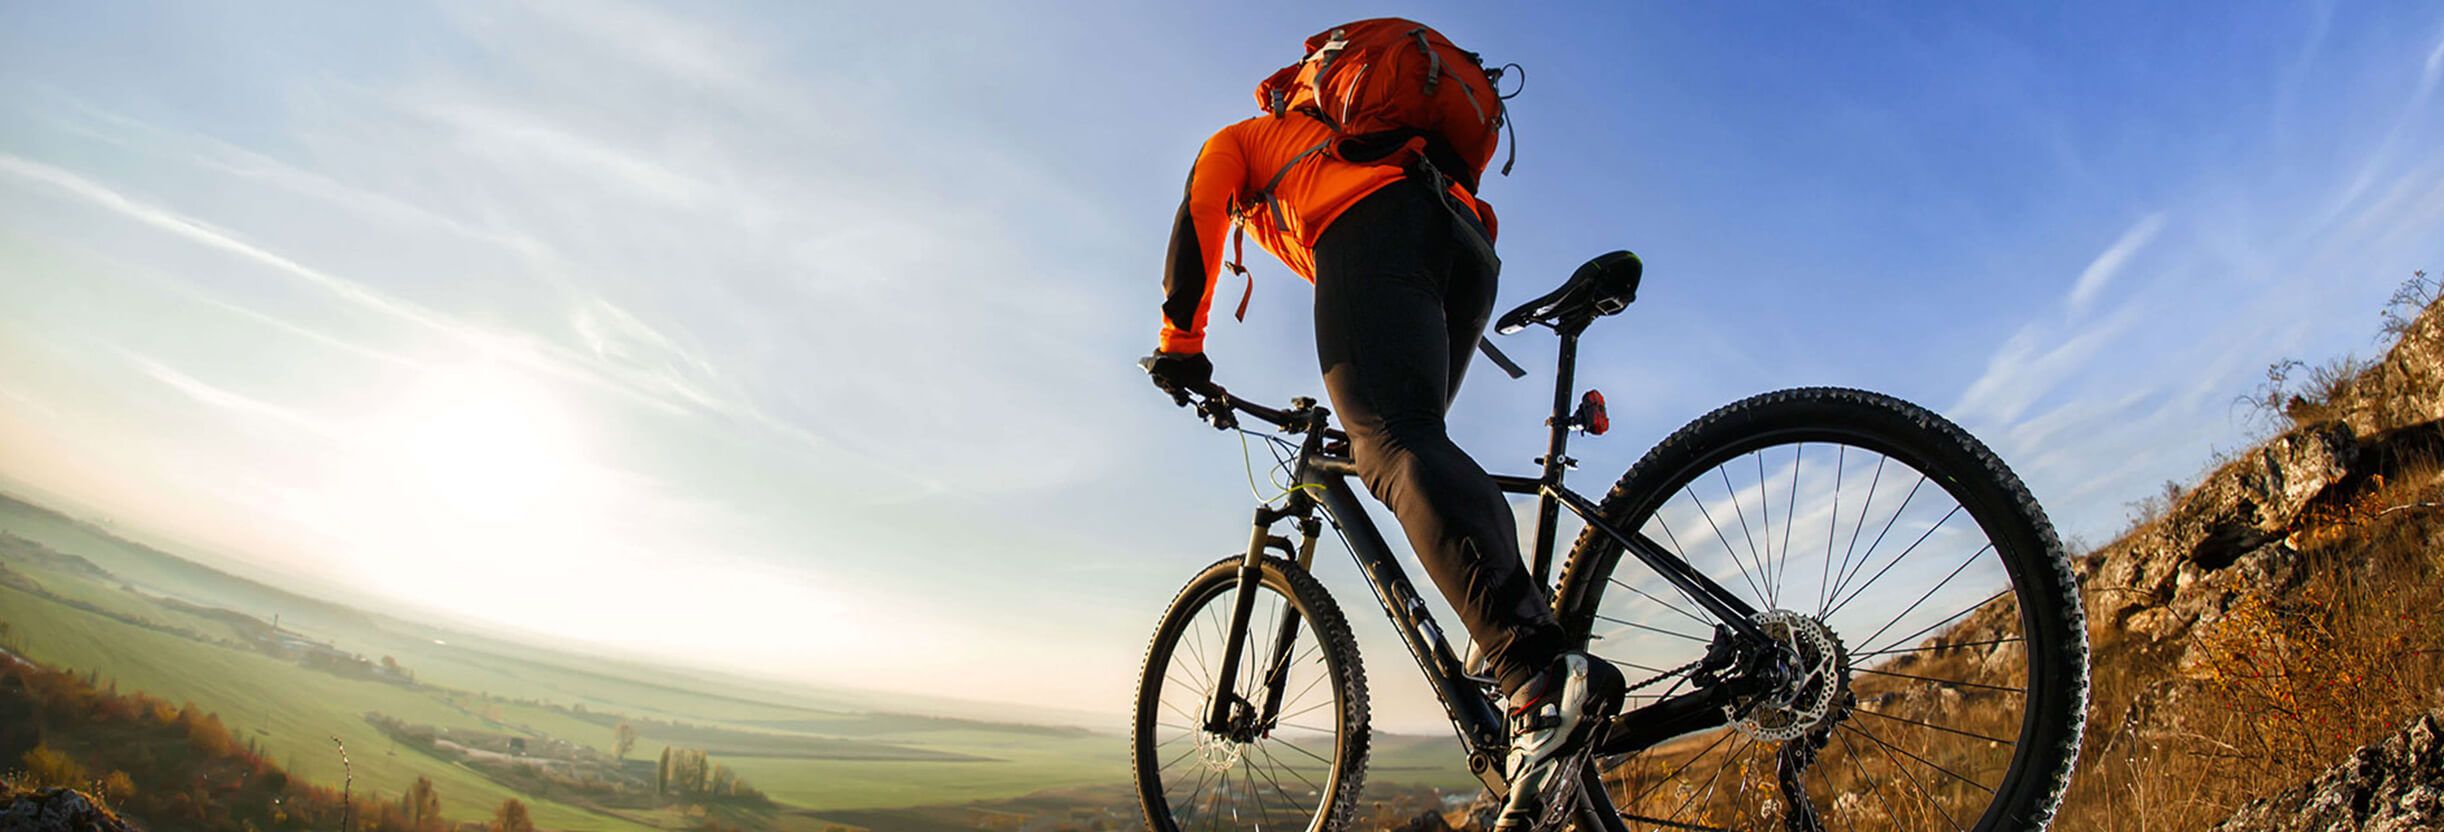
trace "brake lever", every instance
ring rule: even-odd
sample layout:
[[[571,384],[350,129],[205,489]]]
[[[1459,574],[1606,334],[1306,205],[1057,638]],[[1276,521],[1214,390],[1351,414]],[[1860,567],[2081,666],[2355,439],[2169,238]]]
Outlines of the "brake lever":
[[[1240,427],[1235,412],[1231,405],[1229,394],[1221,386],[1208,383],[1201,392],[1206,397],[1195,405],[1200,417],[1219,430],[1230,430]]]

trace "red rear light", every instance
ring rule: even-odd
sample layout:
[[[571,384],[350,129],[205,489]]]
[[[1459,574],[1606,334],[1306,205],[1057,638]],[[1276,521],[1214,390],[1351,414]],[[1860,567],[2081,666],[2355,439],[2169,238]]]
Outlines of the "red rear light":
[[[1599,391],[1591,389],[1584,393],[1573,419],[1587,435],[1601,435],[1609,430],[1609,420],[1604,398]]]

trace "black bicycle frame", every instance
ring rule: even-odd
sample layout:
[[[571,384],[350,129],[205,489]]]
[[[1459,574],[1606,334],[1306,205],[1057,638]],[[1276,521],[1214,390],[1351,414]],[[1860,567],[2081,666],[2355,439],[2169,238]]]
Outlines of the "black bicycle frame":
[[[1350,458],[1326,452],[1328,410],[1309,402],[1284,413],[1222,394],[1230,407],[1306,435],[1296,461],[1296,487],[1280,507],[1259,506],[1248,550],[1239,570],[1239,587],[1214,699],[1208,703],[1207,730],[1268,730],[1280,707],[1281,688],[1299,621],[1293,610],[1268,645],[1261,706],[1233,689],[1245,647],[1263,553],[1276,548],[1308,568],[1320,529],[1313,512],[1319,507],[1344,539],[1349,552],[1441,703],[1468,753],[1469,769],[1498,795],[1508,791],[1500,763],[1509,739],[1504,720],[1493,699],[1493,680],[1469,676],[1348,481],[1357,473]],[[1756,610],[1667,549],[1635,530],[1620,530],[1600,516],[1597,505],[1563,486],[1563,477],[1573,463],[1566,455],[1569,432],[1576,426],[1570,413],[1578,328],[1559,329],[1560,347],[1548,446],[1539,476],[1494,475],[1496,483],[1504,492],[1535,495],[1540,502],[1531,563],[1538,587],[1548,587],[1559,511],[1566,508],[1714,615],[1720,625],[1751,645],[1773,641],[1754,621]],[[1625,712],[1613,719],[1596,745],[1597,754],[1631,753],[1685,734],[1727,724],[1717,692],[1695,691]],[[1272,532],[1272,525],[1286,519],[1297,519],[1302,539],[1296,545]]]

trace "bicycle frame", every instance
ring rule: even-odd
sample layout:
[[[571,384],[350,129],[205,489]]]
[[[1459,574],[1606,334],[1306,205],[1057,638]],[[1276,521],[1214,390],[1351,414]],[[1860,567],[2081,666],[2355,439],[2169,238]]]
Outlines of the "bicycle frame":
[[[1507,793],[1501,761],[1509,740],[1504,718],[1491,697],[1493,680],[1468,675],[1348,480],[1357,473],[1350,458],[1326,452],[1328,411],[1307,401],[1289,411],[1272,410],[1222,393],[1215,400],[1305,436],[1296,460],[1296,487],[1280,507],[1258,507],[1252,537],[1239,571],[1239,589],[1220,671],[1220,689],[1208,705],[1206,730],[1226,732],[1244,712],[1248,725],[1265,726],[1276,718],[1298,615],[1287,615],[1267,652],[1262,706],[1232,690],[1245,649],[1261,560],[1268,549],[1279,549],[1307,569],[1321,528],[1313,514],[1318,507],[1340,533],[1360,571],[1438,697],[1468,753],[1469,769],[1497,795]],[[1560,343],[1548,448],[1537,477],[1494,475],[1495,484],[1507,493],[1536,495],[1540,503],[1531,563],[1537,585],[1548,593],[1559,511],[1565,507],[1715,615],[1721,627],[1750,644],[1772,644],[1772,639],[1752,621],[1757,611],[1682,559],[1635,530],[1620,530],[1600,517],[1597,505],[1567,488],[1562,479],[1573,463],[1566,455],[1577,341],[1582,327],[1559,328]],[[1681,735],[1727,724],[1720,694],[1714,691],[1695,691],[1622,713],[1612,720],[1596,743],[1597,754],[1629,754]],[[1297,519],[1302,539],[1297,545],[1272,533],[1272,525],[1286,519]]]

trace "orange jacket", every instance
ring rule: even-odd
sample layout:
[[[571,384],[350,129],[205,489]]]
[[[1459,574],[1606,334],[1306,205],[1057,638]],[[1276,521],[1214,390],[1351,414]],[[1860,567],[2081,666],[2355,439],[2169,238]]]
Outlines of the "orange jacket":
[[[1176,220],[1166,266],[1159,350],[1177,354],[1201,352],[1212,297],[1223,266],[1223,251],[1234,221],[1244,224],[1246,235],[1308,281],[1315,281],[1313,245],[1336,217],[1364,197],[1409,175],[1407,165],[1423,151],[1424,139],[1417,139],[1374,163],[1347,162],[1318,150],[1335,135],[1322,121],[1295,113],[1283,116],[1262,115],[1224,127],[1205,143],[1193,167]],[[1492,209],[1456,182],[1449,187],[1461,204],[1471,207],[1490,237],[1496,224]],[[1269,182],[1273,203],[1262,200]]]

